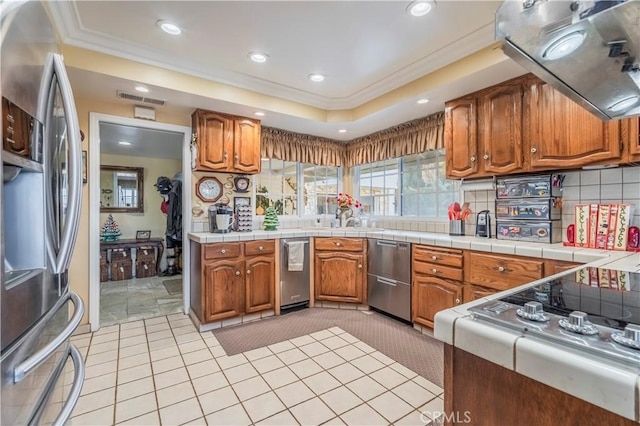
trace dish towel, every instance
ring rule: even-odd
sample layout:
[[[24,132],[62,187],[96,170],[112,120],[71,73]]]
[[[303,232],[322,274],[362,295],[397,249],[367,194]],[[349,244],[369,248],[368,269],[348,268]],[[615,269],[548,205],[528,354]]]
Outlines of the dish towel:
[[[292,242],[288,242],[288,271],[303,271],[305,253],[304,250],[305,241],[296,241]]]

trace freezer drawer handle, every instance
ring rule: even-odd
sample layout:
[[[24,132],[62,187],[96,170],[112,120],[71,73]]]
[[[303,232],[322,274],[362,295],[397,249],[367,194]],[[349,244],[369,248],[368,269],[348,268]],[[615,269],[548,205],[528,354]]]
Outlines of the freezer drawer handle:
[[[397,247],[398,245],[397,243],[393,242],[389,242],[382,240],[377,240],[376,244],[380,246]]]
[[[69,355],[71,356],[74,366],[74,376],[73,383],[70,390],[69,395],[62,409],[53,423],[53,426],[62,426],[66,423],[72,412],[80,396],[85,376],[85,365],[82,358],[82,355],[76,347],[72,343],[69,348]]]
[[[70,299],[75,307],[74,313],[68,324],[58,336],[48,344],[30,357],[15,367],[14,372],[14,383],[20,382],[34,369],[42,363],[62,345],[72,334],[78,326],[84,314],[84,305],[81,299],[75,293],[70,291],[67,296],[59,307],[66,305],[66,301]]]
[[[392,286],[397,286],[397,281],[379,277],[377,277],[377,282],[384,284],[386,284]]]

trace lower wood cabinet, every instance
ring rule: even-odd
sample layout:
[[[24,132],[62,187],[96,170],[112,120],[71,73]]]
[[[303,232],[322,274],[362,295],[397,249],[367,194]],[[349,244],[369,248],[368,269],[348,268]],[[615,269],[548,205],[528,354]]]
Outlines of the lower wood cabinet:
[[[322,301],[345,302],[362,304],[366,302],[366,271],[367,257],[364,238],[315,238],[314,272],[315,299]]]
[[[274,256],[260,256],[256,257],[250,257],[246,259],[245,296],[245,312],[248,313],[258,312],[263,310],[272,309],[274,306],[274,296],[275,284],[274,280],[275,274],[275,260]]]
[[[544,259],[539,259],[525,258],[513,256],[492,254],[469,251],[465,253],[465,281],[471,284],[477,285],[501,291],[534,281],[543,277],[544,273]]]
[[[233,260],[217,260],[203,265],[204,282],[204,314],[204,321],[209,322],[241,315],[244,307],[244,277],[241,272],[244,263]]]
[[[459,283],[450,281],[433,276],[421,275],[416,275],[413,280],[412,291],[412,318],[413,322],[428,327],[433,328],[435,314],[439,311],[450,308],[462,303],[463,297],[463,286]]]
[[[465,303],[482,298],[486,297],[497,292],[497,290],[490,288],[475,285],[471,284],[467,284],[464,286],[463,297],[463,302]]]

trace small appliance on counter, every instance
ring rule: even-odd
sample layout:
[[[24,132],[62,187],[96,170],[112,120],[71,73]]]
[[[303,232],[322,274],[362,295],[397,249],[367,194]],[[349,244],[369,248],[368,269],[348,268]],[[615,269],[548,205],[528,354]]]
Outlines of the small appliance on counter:
[[[476,230],[475,235],[478,237],[491,238],[491,227],[490,210],[484,210],[479,212],[478,211],[476,222]]]
[[[234,231],[241,232],[248,232],[252,231],[252,224],[253,220],[252,207],[244,205],[235,206],[235,214],[236,214],[234,226],[233,227]]]
[[[557,174],[548,174],[533,176],[501,178],[496,180],[496,238],[501,239],[548,243],[560,242],[562,238],[561,231],[561,186],[565,175]]]
[[[227,204],[217,203],[208,208],[209,226],[209,231],[213,233],[226,233],[231,232],[233,223],[233,211]]]

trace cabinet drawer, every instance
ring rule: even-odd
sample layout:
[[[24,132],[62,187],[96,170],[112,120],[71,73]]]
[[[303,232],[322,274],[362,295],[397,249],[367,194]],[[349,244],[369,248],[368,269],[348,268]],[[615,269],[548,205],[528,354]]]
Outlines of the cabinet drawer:
[[[514,257],[493,255],[469,252],[467,261],[468,269],[467,279],[469,283],[500,290],[504,290],[542,278],[544,261],[542,260],[525,259]]]
[[[413,261],[420,261],[432,263],[440,265],[444,265],[461,268],[463,264],[463,258],[462,251],[458,250],[454,250],[440,249],[428,246],[414,245],[413,256]]]
[[[462,269],[430,263],[415,262],[413,263],[414,269],[414,273],[421,275],[427,275],[457,281],[463,281],[463,271]]]
[[[206,244],[204,247],[204,259],[218,259],[239,257],[241,253],[240,243],[216,243],[212,244]]]
[[[275,252],[275,240],[256,240],[258,241],[245,242],[245,255],[248,256],[267,254],[271,254]]]
[[[329,238],[315,238],[315,250],[322,251],[322,250],[341,251],[363,251],[364,247],[364,239],[360,238],[337,238],[331,237]]]

